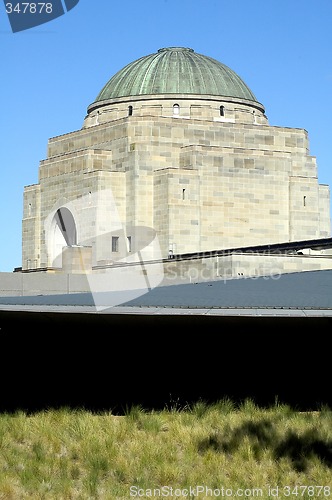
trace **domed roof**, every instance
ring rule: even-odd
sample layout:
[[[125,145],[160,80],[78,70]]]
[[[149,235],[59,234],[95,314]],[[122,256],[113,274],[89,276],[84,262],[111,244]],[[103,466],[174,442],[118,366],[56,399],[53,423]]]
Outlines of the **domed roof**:
[[[163,94],[187,94],[220,96],[244,99],[257,102],[256,97],[244,82],[235,72],[225,65],[210,57],[196,53],[191,48],[175,47],[161,48],[155,53],[140,58],[128,64],[111,78],[98,95],[95,102],[121,97]]]

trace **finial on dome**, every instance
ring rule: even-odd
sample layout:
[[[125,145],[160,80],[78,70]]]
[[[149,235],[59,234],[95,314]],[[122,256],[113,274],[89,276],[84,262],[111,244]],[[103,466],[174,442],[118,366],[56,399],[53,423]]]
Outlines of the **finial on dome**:
[[[169,47],[165,48],[160,48],[158,51],[158,53],[165,51],[186,51],[193,52],[195,51],[191,48],[181,47]]]

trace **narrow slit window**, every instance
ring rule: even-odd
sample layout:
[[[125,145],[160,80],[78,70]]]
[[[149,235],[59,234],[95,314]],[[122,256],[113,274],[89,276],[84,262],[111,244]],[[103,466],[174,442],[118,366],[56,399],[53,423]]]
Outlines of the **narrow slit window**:
[[[128,107],[128,116],[132,116],[133,114],[133,106],[131,105],[129,106]]]
[[[185,197],[185,191],[186,191],[184,187],[182,190],[182,198],[184,201]]]
[[[223,116],[221,117],[225,116],[225,113],[224,106],[220,106],[220,116]]]
[[[132,238],[133,237],[129,236],[127,238],[127,248],[129,254],[132,250]]]
[[[119,237],[117,236],[112,236],[112,252],[118,252],[119,250]]]
[[[303,196],[303,206],[306,206],[306,196]]]
[[[180,113],[180,108],[179,104],[174,104],[173,107],[173,115],[179,115]]]

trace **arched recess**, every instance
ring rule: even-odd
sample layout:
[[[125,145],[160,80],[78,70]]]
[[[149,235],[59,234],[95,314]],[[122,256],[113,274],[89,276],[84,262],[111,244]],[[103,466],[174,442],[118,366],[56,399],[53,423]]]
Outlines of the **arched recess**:
[[[75,221],[71,211],[67,207],[62,207],[57,210],[53,218],[51,232],[52,236],[51,257],[52,267],[62,267],[62,255],[63,247],[69,247],[77,245],[77,233]]]

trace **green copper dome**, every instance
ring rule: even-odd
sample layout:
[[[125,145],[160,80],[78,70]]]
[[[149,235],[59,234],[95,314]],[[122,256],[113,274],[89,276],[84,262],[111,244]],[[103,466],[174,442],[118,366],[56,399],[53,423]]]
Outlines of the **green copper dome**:
[[[95,102],[121,97],[164,94],[185,94],[208,95],[238,98],[257,102],[256,97],[240,77],[231,69],[213,58],[196,53],[191,48],[172,47],[159,49],[157,53],[145,56],[127,65],[113,76],[104,87],[96,98]]]

